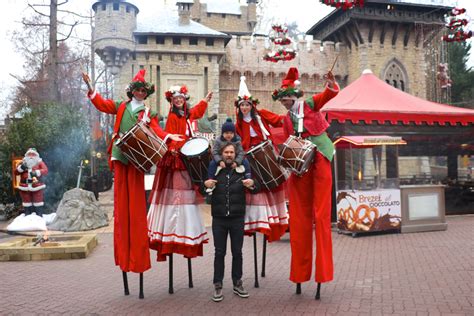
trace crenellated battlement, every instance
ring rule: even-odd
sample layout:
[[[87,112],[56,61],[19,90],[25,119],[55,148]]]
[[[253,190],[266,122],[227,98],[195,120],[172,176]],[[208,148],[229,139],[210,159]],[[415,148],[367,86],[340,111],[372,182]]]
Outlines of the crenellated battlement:
[[[338,54],[339,56],[333,70],[337,80],[342,86],[346,85],[347,71],[348,67],[347,58],[348,50],[344,44],[327,41],[323,42],[318,40],[300,40],[287,47],[297,48],[297,55],[294,60],[275,63],[263,60],[263,56],[270,50],[271,42],[266,37],[234,36],[226,47],[225,60],[221,63],[219,80],[220,86],[221,112],[228,116],[234,116],[233,102],[237,95],[241,75],[245,75],[251,94],[260,100],[262,106],[275,112],[284,112],[284,108],[272,100],[271,95],[274,89],[280,87],[282,80],[290,67],[297,67],[300,75],[301,88],[305,91],[305,95],[309,96],[324,89],[325,81],[323,77],[333,65]]]
[[[267,76],[271,73],[276,74],[287,71],[289,67],[297,67],[300,71],[301,75],[315,76],[322,77],[332,66],[338,54],[343,55],[347,54],[347,50],[344,44],[327,41],[323,42],[316,40],[300,40],[287,46],[297,49],[297,55],[294,60],[274,63],[263,60],[263,56],[270,51],[271,43],[266,37],[234,36],[226,47],[226,57],[221,69],[228,72],[238,71],[242,73],[246,72],[254,74],[260,72]],[[344,78],[347,74],[347,58],[339,58],[332,72],[339,77]]]

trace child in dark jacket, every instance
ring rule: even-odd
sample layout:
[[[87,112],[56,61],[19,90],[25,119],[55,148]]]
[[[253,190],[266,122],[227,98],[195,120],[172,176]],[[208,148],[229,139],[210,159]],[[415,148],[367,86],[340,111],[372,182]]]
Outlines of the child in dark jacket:
[[[232,166],[233,169],[240,168],[244,168],[244,179],[250,179],[251,175],[250,166],[248,161],[245,157],[245,152],[242,147],[241,140],[239,136],[235,134],[235,126],[231,119],[227,118],[226,122],[222,125],[221,132],[221,136],[217,138],[214,143],[212,148],[212,152],[213,160],[210,162],[208,170],[208,179],[215,179],[216,175],[221,169],[226,167],[225,163],[222,158],[221,151],[226,144],[231,143],[235,145],[236,149],[236,154],[235,161]]]

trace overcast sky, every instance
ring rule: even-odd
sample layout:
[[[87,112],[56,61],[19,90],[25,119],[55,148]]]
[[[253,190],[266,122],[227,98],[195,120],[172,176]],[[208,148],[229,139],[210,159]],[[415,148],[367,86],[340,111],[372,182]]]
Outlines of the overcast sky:
[[[1,0],[2,8],[0,12],[0,45],[1,49],[0,68],[0,120],[6,113],[6,100],[12,87],[18,83],[9,74],[14,74],[19,75],[23,74],[23,62],[21,56],[15,52],[14,47],[11,41],[12,31],[16,29],[20,28],[20,22],[22,17],[32,12],[27,5],[29,3],[49,3],[49,0]],[[266,0],[265,3],[268,3],[265,15],[267,19],[271,18],[279,22],[291,22],[295,21],[298,23],[300,30],[306,31],[320,19],[333,9],[320,3],[316,0]],[[166,5],[174,8],[175,0],[131,0],[131,2],[136,4],[143,13],[148,11],[155,10],[161,5]],[[87,15],[91,9],[91,5],[97,1],[91,0],[69,0],[69,3],[62,7]],[[467,13],[474,17],[474,0],[457,0],[458,6],[467,8]],[[88,30],[86,25],[77,31],[87,34]],[[471,55],[470,65],[474,66],[474,51]],[[470,29],[474,29],[474,20],[470,24]],[[243,3],[247,2],[244,0],[239,0]],[[457,3],[455,1],[449,0],[449,2]]]

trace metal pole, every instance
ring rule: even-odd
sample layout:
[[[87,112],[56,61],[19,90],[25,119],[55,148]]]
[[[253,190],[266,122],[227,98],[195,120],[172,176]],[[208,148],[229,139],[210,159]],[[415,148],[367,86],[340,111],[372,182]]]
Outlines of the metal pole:
[[[349,147],[350,153],[351,169],[351,189],[354,190],[354,185],[353,168],[353,159],[352,150],[352,146],[350,143],[350,149]]]

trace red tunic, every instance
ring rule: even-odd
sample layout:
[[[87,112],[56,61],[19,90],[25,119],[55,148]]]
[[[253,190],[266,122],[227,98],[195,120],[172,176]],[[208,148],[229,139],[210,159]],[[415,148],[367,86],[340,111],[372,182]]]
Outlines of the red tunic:
[[[288,219],[283,186],[279,186],[271,191],[264,190],[256,194],[248,194],[246,198],[247,207],[244,224],[245,233],[248,235],[258,232],[265,234],[269,242],[279,240],[286,231],[288,224]],[[238,118],[236,125],[236,132],[242,139],[242,145],[245,151],[248,151],[252,146],[256,146],[265,141],[263,132],[257,120],[253,118],[250,123]],[[273,142],[270,127],[282,127],[284,116],[276,114],[267,110],[262,109],[257,111],[266,130],[271,134],[267,136]],[[252,137],[250,134],[250,127],[252,127],[257,135]]]
[[[251,147],[259,144],[265,140],[261,129],[258,122],[253,118],[250,122],[246,122],[243,120],[237,117],[236,129],[236,133],[241,137],[243,149],[247,152]],[[257,112],[260,116],[265,129],[270,132],[269,126],[280,127],[284,124],[282,123],[284,116],[276,114],[270,111],[263,109],[257,110]],[[250,127],[253,128],[257,135],[258,136],[250,137]],[[268,138],[272,139],[271,133]]]
[[[181,159],[174,159],[179,156],[176,155],[184,144],[190,137],[189,125],[185,116],[178,116],[175,112],[170,111],[165,127],[165,131],[174,134],[180,134],[184,140],[179,142],[175,141],[170,141],[168,145],[168,152],[165,156],[160,162],[160,167],[169,167],[176,169],[184,170],[185,168],[184,164]],[[189,110],[189,123],[192,123],[192,121],[202,118],[207,108],[208,104],[205,100],[201,100],[201,101]],[[187,130],[189,135],[185,135]]]
[[[130,271],[138,273],[144,272],[151,267],[148,243],[146,209],[146,203],[144,183],[144,174],[132,165],[123,163],[119,160],[113,160],[113,167],[115,175],[114,188],[114,253],[116,265],[120,266],[121,270],[126,272]],[[124,102],[118,106],[116,102],[112,100],[105,100],[98,93],[90,100],[99,111],[117,115],[114,131],[118,133],[122,121],[122,117],[125,110]],[[150,119],[150,126],[156,133],[158,137],[165,139],[167,133],[160,129],[156,116]],[[138,116],[139,120],[143,115],[144,111],[141,111]],[[131,124],[136,122],[127,122]]]

